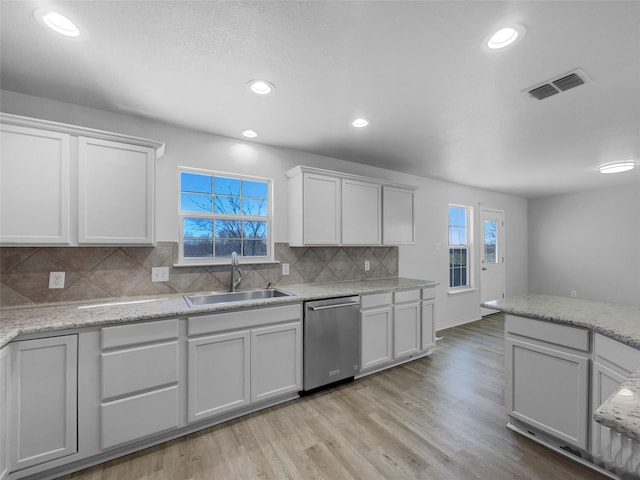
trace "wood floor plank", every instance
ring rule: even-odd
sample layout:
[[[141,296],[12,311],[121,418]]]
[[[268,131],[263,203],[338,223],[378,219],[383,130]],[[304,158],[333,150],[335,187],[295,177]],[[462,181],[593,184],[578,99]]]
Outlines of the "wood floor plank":
[[[601,480],[606,478],[507,429],[503,403],[504,378],[503,351],[504,316],[496,313],[479,321],[438,332],[441,339],[432,355],[355,381],[264,410],[62,478],[77,480],[128,480],[325,479],[532,480]]]

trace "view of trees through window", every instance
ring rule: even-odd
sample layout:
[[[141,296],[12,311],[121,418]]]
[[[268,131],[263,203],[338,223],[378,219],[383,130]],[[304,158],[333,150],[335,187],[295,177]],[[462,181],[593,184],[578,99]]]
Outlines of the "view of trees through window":
[[[269,197],[270,185],[268,180],[189,172],[182,171],[180,175],[180,207],[182,226],[182,245],[184,257],[230,257],[234,251],[239,255],[249,257],[264,257],[268,255],[269,223]]]

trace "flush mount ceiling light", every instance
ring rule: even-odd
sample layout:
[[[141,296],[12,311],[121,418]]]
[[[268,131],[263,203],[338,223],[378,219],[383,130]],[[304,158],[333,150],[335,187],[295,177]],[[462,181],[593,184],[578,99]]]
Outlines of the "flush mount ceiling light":
[[[351,126],[358,128],[362,128],[366,127],[370,125],[370,121],[368,119],[364,118],[358,118],[351,122]]]
[[[271,82],[264,80],[251,80],[248,84],[248,88],[254,93],[260,95],[267,95],[271,93],[275,90],[275,86]]]
[[[525,26],[520,25],[513,25],[501,28],[494,33],[485,38],[482,44],[483,51],[495,51],[504,49],[513,46],[522,40],[526,32]]]
[[[34,12],[34,16],[39,23],[47,27],[57,33],[66,37],[75,38],[79,38],[81,33],[78,26],[74,22],[64,15],[58,12],[39,9]]]
[[[258,134],[256,131],[249,129],[250,130],[246,130],[241,134],[245,137],[250,138],[254,138],[258,136]]]
[[[615,162],[611,163],[603,164],[598,167],[599,172],[605,174],[615,173],[619,173],[631,170],[635,168],[636,162],[634,161],[622,161],[620,162]]]

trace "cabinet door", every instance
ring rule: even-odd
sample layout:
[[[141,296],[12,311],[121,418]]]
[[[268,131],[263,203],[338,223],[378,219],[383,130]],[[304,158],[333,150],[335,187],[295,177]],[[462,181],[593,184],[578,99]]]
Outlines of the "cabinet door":
[[[340,178],[309,173],[303,173],[303,180],[303,240],[306,245],[337,245],[340,241]]]
[[[154,244],[154,199],[155,153],[152,148],[104,140],[79,137],[79,244]]]
[[[2,125],[0,141],[1,172],[0,177],[0,243],[5,244],[38,244],[57,245],[70,243],[70,135],[61,133],[10,125]]]
[[[361,311],[361,371],[387,363],[393,360],[393,345],[392,341],[393,329],[392,307],[369,310]]]
[[[9,385],[8,382],[8,353],[9,347],[0,349],[0,480],[4,480],[8,474],[8,465],[7,450],[8,446],[7,439],[7,406],[8,402],[7,393]]]
[[[421,350],[427,350],[435,346],[435,303],[431,302],[422,302],[421,321]]]
[[[381,185],[348,179],[342,179],[342,245],[372,245],[381,244],[382,238],[381,228],[382,224],[382,189]]]
[[[414,224],[414,191],[384,186],[383,191],[383,243],[387,245],[407,244],[411,244],[415,243]]]
[[[420,303],[411,303],[393,306],[393,320],[394,358],[405,357],[420,351],[421,341],[420,329],[421,325],[420,312]]]
[[[247,405],[250,401],[250,334],[248,330],[188,340],[188,421],[192,422],[206,418]]]
[[[300,321],[299,322],[254,329],[251,332],[251,398],[253,402],[259,401],[286,394],[298,392],[302,389],[302,329]]]
[[[615,392],[622,382],[626,380],[625,376],[597,362],[593,362],[592,366],[593,370],[592,377],[592,406],[593,412]],[[591,452],[595,457],[602,457],[610,443],[610,438],[606,432],[608,429],[592,419]]]
[[[20,469],[67,456],[77,452],[77,334],[64,336],[16,342],[12,344],[11,361],[10,437],[10,461],[12,469]]]
[[[552,435],[568,444],[586,451],[588,447],[588,388],[589,360],[585,357],[513,339],[507,337],[505,341],[505,406],[507,414]]]

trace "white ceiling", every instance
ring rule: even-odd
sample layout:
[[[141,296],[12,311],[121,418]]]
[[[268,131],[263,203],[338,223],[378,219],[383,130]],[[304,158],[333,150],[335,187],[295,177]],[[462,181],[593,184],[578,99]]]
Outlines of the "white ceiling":
[[[239,138],[248,127],[261,133],[254,141],[528,197],[640,182],[640,168],[626,174],[602,176],[595,170],[600,163],[630,159],[640,161],[640,1],[535,1],[531,2],[447,1],[298,1],[196,1],[22,1],[1,1],[1,85],[3,89],[104,109],[144,116],[203,131]],[[70,16],[87,34],[83,41],[70,41],[44,29],[33,19],[33,10],[47,4]],[[521,91],[579,67],[593,80],[587,84],[538,102]],[[520,22],[528,31],[519,45],[501,52],[485,53],[480,46],[483,38],[502,25]],[[276,85],[276,93],[262,98],[249,93],[245,83],[254,78],[266,78]],[[348,123],[359,114],[373,120],[367,129],[353,129]]]

